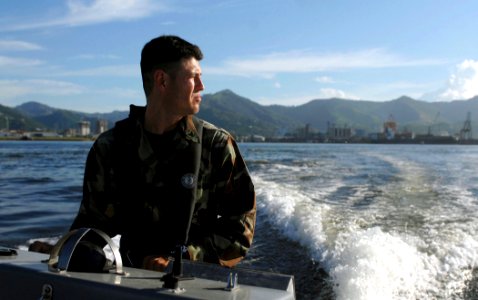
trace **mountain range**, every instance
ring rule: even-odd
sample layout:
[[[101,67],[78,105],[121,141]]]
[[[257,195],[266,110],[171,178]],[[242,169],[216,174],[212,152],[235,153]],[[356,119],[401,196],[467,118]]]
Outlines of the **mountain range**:
[[[455,134],[462,128],[469,112],[472,116],[478,112],[478,96],[467,100],[458,100],[450,102],[428,102],[416,100],[405,96],[393,100],[381,102],[372,101],[339,99],[337,98],[312,100],[302,105],[294,106],[271,105],[267,106],[261,105],[251,100],[236,94],[230,90],[225,90],[212,94],[205,94],[198,117],[202,118],[227,130],[236,135],[262,135],[267,137],[278,136],[299,131],[308,125],[311,131],[325,132],[329,126],[347,127],[369,133],[382,131],[383,122],[393,119],[398,125],[400,131],[412,131],[418,134],[428,133],[437,134],[444,132]],[[0,129],[8,128],[12,130],[33,130],[37,129],[61,131],[70,128],[78,128],[78,121],[90,121],[94,133],[96,121],[100,119],[107,120],[110,128],[117,121],[124,118],[128,115],[128,111],[114,111],[110,113],[89,113],[53,108],[37,102],[28,102],[12,108],[0,104]],[[476,132],[478,123],[472,121],[472,130]]]

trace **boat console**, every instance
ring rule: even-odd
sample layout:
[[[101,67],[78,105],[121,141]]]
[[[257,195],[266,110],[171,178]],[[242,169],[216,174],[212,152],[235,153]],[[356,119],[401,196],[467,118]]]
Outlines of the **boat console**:
[[[118,249],[107,235],[95,229],[80,229],[64,236],[54,247],[50,255],[7,248],[0,248],[0,299],[140,299],[295,299],[295,290],[293,276],[253,270],[242,268],[226,268],[216,265],[205,263],[186,261],[170,263],[166,272],[159,272],[133,268],[123,267]],[[70,271],[68,267],[75,249],[84,236],[93,233],[105,239],[114,258],[114,262],[111,270],[104,272],[86,272]]]

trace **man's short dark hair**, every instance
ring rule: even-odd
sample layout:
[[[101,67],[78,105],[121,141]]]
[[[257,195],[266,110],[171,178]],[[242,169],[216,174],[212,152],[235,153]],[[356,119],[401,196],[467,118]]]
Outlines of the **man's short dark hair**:
[[[141,63],[140,63],[143,82],[143,87],[147,98],[148,97],[153,87],[153,74],[156,69],[164,69],[168,71],[183,59],[195,58],[195,59],[200,60],[203,58],[203,54],[198,46],[194,45],[179,37],[171,35],[164,35],[151,40],[145,44],[141,53]]]

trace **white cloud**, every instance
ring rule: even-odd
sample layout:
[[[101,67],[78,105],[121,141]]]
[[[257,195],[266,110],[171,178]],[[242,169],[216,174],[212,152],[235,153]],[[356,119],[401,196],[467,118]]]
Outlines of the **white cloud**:
[[[366,100],[375,101],[387,101],[395,99],[402,96],[407,96],[416,99],[420,99],[425,100],[423,97],[423,91],[432,89],[436,86],[434,82],[423,82],[415,81],[397,80],[399,81],[394,81],[382,83],[370,83],[365,86],[360,86],[358,90],[354,91],[358,94],[367,96],[361,98]]]
[[[147,0],[124,0],[120,1],[114,0],[98,0],[90,1],[70,0],[68,3],[69,15],[63,20],[70,25],[82,25],[121,20],[126,20],[137,19],[149,16],[155,11],[159,9],[158,2]]]
[[[20,24],[14,24],[0,28],[0,31],[10,31],[49,27],[54,26],[78,26],[108,22],[119,21],[126,21],[148,17],[159,11],[166,11],[170,9],[164,3],[164,1],[144,0],[124,0],[120,1],[114,0],[95,0],[91,1],[81,0],[68,0],[65,15],[63,16],[54,17],[47,20],[42,20],[32,21]]]
[[[319,98],[337,98],[353,100],[358,100],[359,98],[353,95],[347,93],[341,90],[330,88],[322,88],[321,90],[320,88]]]
[[[274,87],[278,89],[281,88],[281,83],[279,82],[275,82],[274,85]]]
[[[88,60],[101,60],[105,59],[112,60],[116,60],[121,58],[120,56],[112,54],[81,54],[74,57],[73,58],[73,59]]]
[[[443,92],[438,95],[438,100],[452,100],[469,99],[473,97],[478,95],[478,61],[472,60],[466,60],[456,66],[456,70],[450,77],[448,81],[448,88]]]
[[[35,66],[43,64],[42,60],[33,59],[17,58],[5,56],[0,56],[0,68],[11,68],[24,67],[28,67]]]
[[[40,46],[36,44],[28,42],[16,40],[0,40],[0,51],[26,51],[37,50],[41,50],[44,49]]]
[[[133,101],[139,101],[144,98],[145,98],[144,94],[142,90],[125,88],[114,87],[112,88],[95,91],[93,92],[96,94],[101,95],[105,98],[114,99],[127,99]]]
[[[352,100],[359,100],[360,98],[354,95],[337,89],[328,88],[324,88],[319,90],[319,92],[314,94],[308,94],[299,96],[293,95],[295,96],[286,95],[275,97],[260,97],[255,100],[263,105],[275,105],[273,104],[291,106],[301,105],[316,99],[323,99],[338,98]]]
[[[316,82],[323,83],[335,83],[335,82],[331,77],[325,76],[319,76],[321,77],[317,77],[314,79]]]
[[[302,73],[352,69],[390,68],[393,67],[406,67],[443,64],[443,61],[430,59],[408,59],[382,49],[367,49],[361,51],[342,53],[312,53],[309,51],[293,51],[278,53],[273,53],[266,55],[249,58],[234,58],[224,61],[223,65],[218,67],[207,68],[208,74],[232,75],[249,77],[258,76],[266,78],[272,78],[279,73]]]
[[[31,80],[0,80],[0,100],[9,100],[20,96],[31,95],[35,96],[36,95],[62,96],[79,94],[85,91],[82,87],[73,83],[61,81],[29,79]]]
[[[309,95],[306,95],[302,96],[291,96],[269,97],[259,97],[255,100],[262,105],[283,105],[290,106],[301,105],[312,100],[316,98],[316,95],[313,96]]]
[[[2,105],[15,106],[20,104],[25,101],[33,100],[47,103],[53,107],[90,112],[101,111],[108,112],[116,109],[127,110],[129,104],[144,99],[144,95],[141,90],[117,87],[107,88],[98,88],[98,89],[87,87],[70,82],[50,80],[26,79],[28,80],[0,80],[0,102]]]
[[[127,77],[138,77],[140,73],[139,66],[135,65],[113,65],[111,66],[103,66],[95,68],[86,69],[69,71],[59,72],[56,76],[104,76]]]

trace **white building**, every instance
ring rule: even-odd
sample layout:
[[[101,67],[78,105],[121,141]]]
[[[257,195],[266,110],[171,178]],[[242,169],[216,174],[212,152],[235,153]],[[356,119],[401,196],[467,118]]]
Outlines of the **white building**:
[[[82,136],[89,136],[90,134],[90,122],[88,121],[81,121],[77,124],[79,124],[79,135]]]

